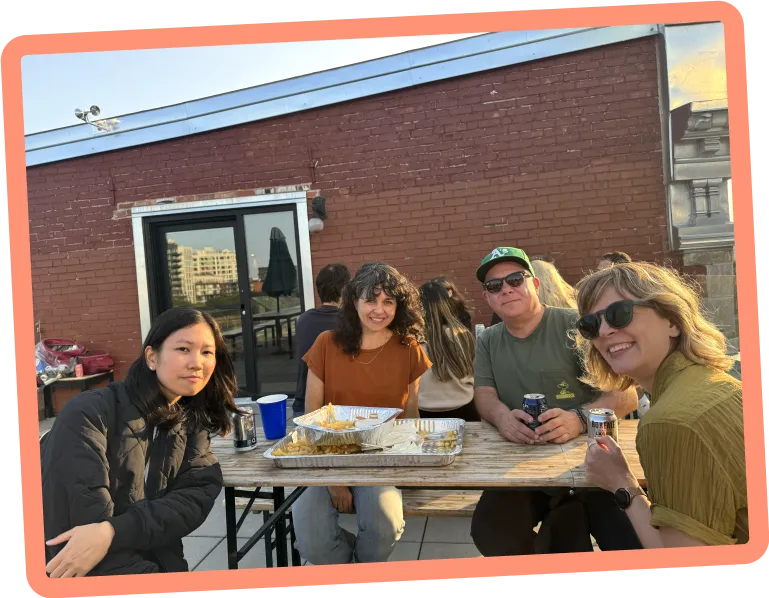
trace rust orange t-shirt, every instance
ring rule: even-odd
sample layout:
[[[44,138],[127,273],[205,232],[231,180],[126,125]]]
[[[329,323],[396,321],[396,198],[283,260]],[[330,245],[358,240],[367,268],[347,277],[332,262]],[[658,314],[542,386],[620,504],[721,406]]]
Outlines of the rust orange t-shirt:
[[[333,330],[321,333],[303,359],[309,368],[324,384],[324,404],[331,403],[341,405],[405,409],[408,397],[408,387],[432,366],[431,362],[422,348],[415,340],[409,340],[408,344],[403,344],[403,338],[395,333],[382,347],[371,350],[364,350],[354,359],[343,351],[341,347],[333,341]]]

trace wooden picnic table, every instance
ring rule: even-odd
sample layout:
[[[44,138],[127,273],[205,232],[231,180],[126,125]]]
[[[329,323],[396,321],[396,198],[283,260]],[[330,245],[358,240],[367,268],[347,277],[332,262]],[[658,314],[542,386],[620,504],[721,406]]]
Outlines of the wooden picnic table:
[[[230,568],[237,568],[237,563],[247,551],[237,549],[235,518],[235,496],[255,496],[242,488],[272,488],[276,511],[271,521],[279,541],[276,548],[278,566],[287,566],[285,513],[307,486],[387,486],[456,489],[478,489],[501,488],[517,489],[566,488],[591,488],[583,466],[588,438],[582,435],[564,444],[526,445],[506,441],[493,426],[484,422],[467,422],[462,451],[451,465],[436,467],[316,468],[286,469],[277,467],[262,454],[276,442],[264,440],[262,431],[257,429],[257,449],[244,453],[235,452],[231,439],[217,437],[211,442],[222,468],[224,481],[227,529],[228,561]],[[619,443],[635,476],[642,486],[646,482],[635,447],[638,420],[619,420]],[[286,487],[296,489],[287,498],[283,495]],[[272,532],[267,528],[261,533]]]

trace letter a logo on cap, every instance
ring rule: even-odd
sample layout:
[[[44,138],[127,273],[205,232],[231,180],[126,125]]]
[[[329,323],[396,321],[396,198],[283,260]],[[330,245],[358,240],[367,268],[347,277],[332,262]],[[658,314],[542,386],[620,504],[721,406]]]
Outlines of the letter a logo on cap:
[[[507,254],[508,252],[507,248],[497,248],[490,254],[490,259],[495,259]]]

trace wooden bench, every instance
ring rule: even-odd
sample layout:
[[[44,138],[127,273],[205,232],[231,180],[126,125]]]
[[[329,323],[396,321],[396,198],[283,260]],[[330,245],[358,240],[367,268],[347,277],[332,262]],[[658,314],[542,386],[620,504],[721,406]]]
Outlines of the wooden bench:
[[[402,491],[404,516],[419,517],[471,517],[480,497],[481,491],[462,490],[454,491],[437,490],[414,488],[404,488]],[[274,506],[272,500],[256,498],[251,507],[251,512],[256,513],[272,512]],[[249,499],[245,498],[236,498],[236,508],[243,510],[248,505]],[[285,494],[289,494],[295,489],[286,487]]]

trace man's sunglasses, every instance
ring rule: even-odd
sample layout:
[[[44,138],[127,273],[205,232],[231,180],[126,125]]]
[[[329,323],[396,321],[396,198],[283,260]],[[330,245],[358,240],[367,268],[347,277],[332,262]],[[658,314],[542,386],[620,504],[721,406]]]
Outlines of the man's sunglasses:
[[[632,322],[634,313],[634,306],[653,307],[653,304],[647,301],[633,300],[621,300],[611,304],[604,309],[593,313],[586,314],[577,321],[577,329],[582,336],[588,340],[592,340],[598,337],[600,333],[601,321],[602,315],[608,325],[615,329],[621,329],[628,326]]]
[[[532,276],[527,272],[522,272],[514,272],[503,278],[490,279],[483,284],[484,289],[491,294],[497,294],[503,289],[503,283],[507,283],[510,287],[515,288],[520,287],[524,282],[525,278]]]

